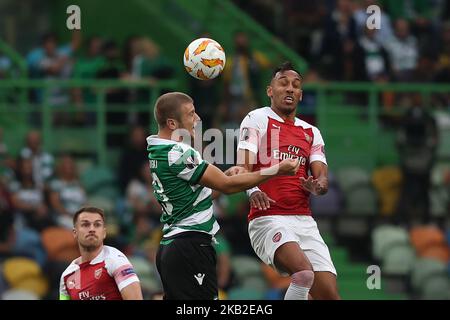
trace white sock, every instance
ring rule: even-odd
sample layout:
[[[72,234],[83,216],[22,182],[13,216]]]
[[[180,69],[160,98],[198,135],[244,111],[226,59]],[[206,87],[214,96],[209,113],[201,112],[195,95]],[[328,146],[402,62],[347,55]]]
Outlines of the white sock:
[[[314,280],[314,272],[309,270],[304,270],[293,274],[292,277],[291,283],[285,295],[285,300],[308,300],[308,294]]]

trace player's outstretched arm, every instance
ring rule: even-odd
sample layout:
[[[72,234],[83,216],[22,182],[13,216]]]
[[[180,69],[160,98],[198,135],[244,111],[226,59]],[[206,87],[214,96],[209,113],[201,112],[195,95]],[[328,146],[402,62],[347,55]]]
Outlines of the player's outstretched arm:
[[[260,210],[265,210],[270,208],[271,204],[276,202],[273,199],[269,198],[266,193],[258,189],[256,191],[252,191],[250,195],[249,194],[249,199],[251,207],[256,208]],[[239,149],[237,153],[237,165],[242,167],[251,172],[253,167],[254,163],[256,163],[256,154],[246,149]]]
[[[222,171],[213,165],[209,165],[199,182],[202,185],[219,191],[228,194],[243,191],[255,186],[269,179],[274,176],[281,175],[294,175],[299,168],[300,160],[286,159],[278,164],[260,171],[229,176],[225,175]]]
[[[142,292],[141,287],[139,282],[133,282],[122,289],[120,292],[123,300],[143,300]]]

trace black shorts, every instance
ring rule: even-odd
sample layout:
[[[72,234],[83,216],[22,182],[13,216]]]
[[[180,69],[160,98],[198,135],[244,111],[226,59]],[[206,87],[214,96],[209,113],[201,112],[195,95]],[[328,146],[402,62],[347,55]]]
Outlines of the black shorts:
[[[212,300],[217,299],[218,293],[216,267],[216,253],[212,243],[212,237],[206,233],[196,232],[184,232],[164,241],[168,244],[160,244],[156,259],[156,265],[161,278],[164,290],[164,299],[169,300]]]

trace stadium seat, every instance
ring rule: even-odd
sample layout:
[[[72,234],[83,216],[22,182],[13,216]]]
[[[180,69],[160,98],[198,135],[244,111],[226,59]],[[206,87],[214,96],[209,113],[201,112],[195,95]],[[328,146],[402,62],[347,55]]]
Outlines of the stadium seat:
[[[27,290],[21,289],[13,289],[15,288],[5,291],[1,296],[1,300],[39,300],[39,296],[34,293]]]
[[[41,236],[41,240],[50,261],[61,261],[70,262],[80,256],[77,243],[76,242],[71,231],[66,228],[60,227],[48,227],[42,231]]]
[[[411,229],[410,234],[410,240],[418,255],[423,256],[425,251],[432,247],[436,246],[440,247],[441,246],[446,246],[446,241],[444,233],[438,228],[434,226],[419,226]]]
[[[336,215],[342,212],[343,206],[344,201],[342,192],[338,186],[336,182],[333,183],[329,181],[329,185],[328,192],[324,195],[320,196],[316,196],[312,195],[310,199],[311,209],[315,216],[320,216],[322,215],[327,216]]]
[[[430,212],[433,217],[444,217],[449,213],[447,213],[449,202],[450,204],[450,197],[448,192],[446,188],[440,187],[433,187],[429,190],[430,204]]]
[[[251,276],[258,276],[263,278],[262,270],[261,268],[261,264],[258,259],[248,256],[241,255],[237,256],[231,256],[231,264],[234,271],[239,281],[242,281]]]
[[[432,276],[426,280],[421,289],[421,298],[427,300],[450,300],[450,288],[449,277],[445,274],[441,275]]]
[[[389,225],[382,225],[375,228],[372,232],[372,252],[375,258],[381,260],[385,252],[391,247],[395,245],[405,245],[409,244],[409,236],[407,231],[403,228],[395,226]]]
[[[3,268],[3,274],[5,279],[11,287],[15,287],[24,279],[42,275],[41,274],[41,269],[39,265],[35,261],[28,258],[22,257],[14,257],[8,259],[4,261]]]
[[[249,289],[237,287],[238,288],[233,288],[228,291],[228,300],[262,300],[264,297],[264,292],[258,291],[253,289]]]
[[[388,275],[399,276],[405,276],[409,274],[413,268],[416,257],[414,250],[409,244],[399,244],[388,247],[382,256],[382,272]]]
[[[109,168],[96,166],[97,167],[92,167],[83,172],[80,177],[82,184],[86,189],[87,193],[93,195],[98,193],[102,189],[112,186],[116,183],[116,179],[113,173]]]
[[[402,174],[399,168],[392,166],[388,166],[377,169],[373,172],[372,179],[373,184],[378,194],[378,197],[380,201],[380,213],[384,216],[390,216],[395,212],[397,204],[401,189],[402,178]]]
[[[434,276],[446,276],[447,270],[447,265],[441,262],[441,261],[423,258],[416,260],[416,261],[413,267],[411,278],[412,287],[416,290],[420,291],[423,287],[428,279]]]
[[[265,291],[269,288],[268,287],[267,283],[264,277],[258,276],[249,276],[241,280],[241,287],[247,289],[253,289],[259,291]]]
[[[30,292],[41,298],[47,294],[49,287],[48,281],[44,276],[41,269],[37,263],[31,259],[20,257],[16,257],[14,258],[10,258],[5,261],[3,270],[4,276],[11,288],[23,290]]]
[[[440,244],[442,245],[437,245],[430,247],[426,249],[422,252],[421,257],[433,259],[441,261],[446,264],[450,259],[450,252],[449,247],[445,244]]]
[[[376,193],[375,193],[373,188],[369,185],[356,188],[346,193],[346,213],[353,215],[366,216],[372,216],[377,214],[378,210],[377,206],[378,202]]]
[[[369,174],[363,169],[358,167],[346,167],[348,168],[343,168],[337,171],[336,176],[339,185],[343,190],[345,194],[356,186],[361,185],[367,185],[371,183]]]
[[[156,271],[153,264],[145,258],[138,256],[133,256],[129,258],[129,259],[136,273],[139,277],[141,284],[143,290],[153,293],[162,291],[161,285]]]

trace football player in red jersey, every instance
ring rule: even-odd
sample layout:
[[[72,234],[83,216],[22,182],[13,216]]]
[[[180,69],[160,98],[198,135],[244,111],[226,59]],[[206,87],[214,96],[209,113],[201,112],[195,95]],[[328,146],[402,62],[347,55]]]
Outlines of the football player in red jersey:
[[[321,237],[309,206],[309,194],[322,195],[326,193],[328,188],[327,165],[324,149],[324,142],[319,130],[315,127],[295,117],[297,106],[302,97],[302,77],[288,61],[274,71],[271,81],[267,88],[267,93],[272,105],[253,110],[244,119],[241,124],[237,159],[239,164],[249,171],[259,170],[287,158],[300,159],[301,165],[295,176],[283,176],[275,177],[253,189],[247,191],[250,198],[251,209],[249,215],[249,236],[253,248],[260,259],[280,272],[291,276],[291,282],[284,299],[312,299],[340,299],[336,282],[336,271],[331,259],[328,248]]]
[[[73,261],[63,273],[61,277],[60,286],[60,300],[142,300],[143,298],[139,280],[131,264],[122,252],[112,247],[104,245],[103,242],[106,236],[106,230],[103,210],[95,207],[85,207],[76,212],[73,219],[74,227],[74,236],[78,243],[81,256]]]

